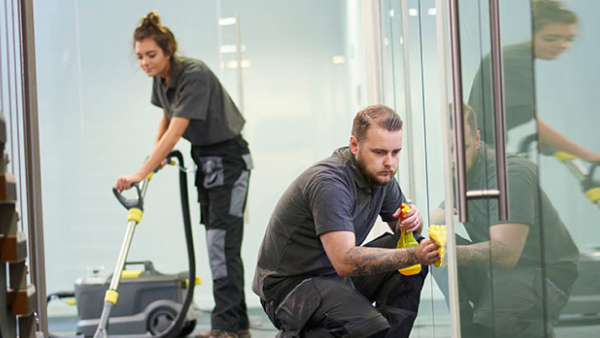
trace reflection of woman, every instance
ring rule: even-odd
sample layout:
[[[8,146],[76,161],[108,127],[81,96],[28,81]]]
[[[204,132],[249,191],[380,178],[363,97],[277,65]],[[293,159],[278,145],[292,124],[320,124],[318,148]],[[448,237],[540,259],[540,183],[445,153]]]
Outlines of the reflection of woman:
[[[164,166],[166,157],[182,136],[192,143],[192,156],[198,167],[196,180],[201,208],[201,222],[206,226],[209,258],[214,282],[213,289],[215,304],[212,314],[212,330],[203,337],[239,337],[249,337],[247,312],[244,291],[244,273],[240,252],[243,230],[243,213],[245,208],[249,175],[252,163],[247,144],[240,134],[245,121],[229,96],[216,77],[202,61],[176,56],[177,43],[171,31],[160,23],[160,18],[156,12],[150,12],[141,22],[134,32],[134,46],[139,64],[146,74],[153,77],[152,103],[164,110],[153,149],[149,157],[136,173],[118,178],[115,188],[122,190],[130,188],[132,183],[140,181],[156,168]]]
[[[600,153],[594,153],[573,142],[551,127],[540,118],[535,116],[534,107],[533,68],[532,54],[535,59],[548,60],[554,60],[569,48],[576,34],[577,26],[577,18],[576,14],[564,8],[559,1],[549,0],[533,2],[534,25],[533,40],[529,42],[503,47],[505,115],[506,131],[535,119],[538,129],[540,142],[550,146],[555,149],[567,152],[590,162],[600,162]],[[483,133],[483,138],[487,143],[494,144],[493,133],[493,118],[491,92],[491,68],[489,55],[484,60],[476,75],[470,92],[469,103],[478,114],[479,127]]]

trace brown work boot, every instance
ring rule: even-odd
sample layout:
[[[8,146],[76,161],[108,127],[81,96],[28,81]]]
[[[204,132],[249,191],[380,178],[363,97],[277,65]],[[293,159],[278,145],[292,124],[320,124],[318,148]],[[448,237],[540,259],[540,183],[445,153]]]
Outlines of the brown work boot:
[[[237,333],[232,331],[222,330],[217,329],[213,330],[195,335],[195,338],[251,338],[251,336],[249,330],[238,330],[238,332]]]
[[[249,330],[250,329],[241,329],[237,331],[237,333],[239,338],[251,338],[251,334]]]

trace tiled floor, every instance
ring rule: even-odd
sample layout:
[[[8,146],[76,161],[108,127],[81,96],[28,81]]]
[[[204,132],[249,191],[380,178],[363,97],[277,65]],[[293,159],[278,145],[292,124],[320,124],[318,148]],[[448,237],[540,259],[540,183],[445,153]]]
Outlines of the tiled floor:
[[[595,317],[587,320],[579,320],[561,324],[555,329],[556,337],[573,338],[596,338],[600,337],[600,319]],[[276,336],[277,332],[263,312],[261,308],[249,309],[251,325],[251,333],[253,338],[272,338]],[[73,317],[51,317],[49,320],[49,327],[51,332],[60,337],[75,337],[75,329],[77,322],[77,318]],[[450,338],[450,325],[438,324],[434,330],[430,325],[416,325],[413,329],[411,337],[418,338]],[[208,312],[199,319],[198,324],[194,332],[202,332],[210,330],[210,314]]]

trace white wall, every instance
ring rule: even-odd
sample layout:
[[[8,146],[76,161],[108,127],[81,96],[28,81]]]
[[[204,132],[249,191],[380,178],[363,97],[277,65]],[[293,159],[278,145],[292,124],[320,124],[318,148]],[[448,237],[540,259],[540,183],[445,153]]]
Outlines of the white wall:
[[[284,189],[305,168],[348,142],[352,117],[366,102],[355,89],[364,87],[361,24],[353,20],[360,17],[361,3],[341,1],[204,1],[101,1],[54,1],[35,2],[35,15],[44,217],[48,293],[72,289],[75,279],[86,276],[90,267],[104,266],[106,275],[112,272],[126,227],[126,212],[113,197],[111,190],[118,176],[135,172],[151,150],[161,111],[150,104],[151,80],[138,68],[132,49],[132,33],[139,19],[155,8],[177,37],[183,55],[203,59],[222,80],[233,97],[237,99],[235,70],[220,67],[231,56],[219,54],[219,44],[231,42],[231,32],[226,26],[218,30],[217,18],[240,12],[245,58],[252,64],[244,70],[244,112],[247,122],[244,133],[250,144],[256,168],[252,173],[243,251],[248,306],[260,306],[257,298],[250,290],[258,249],[271,212]],[[129,256],[130,260],[152,260],[160,272],[171,273],[187,270],[178,192],[177,169],[168,168],[154,177],[148,189],[144,217],[136,231]],[[213,307],[210,271],[206,257],[204,231],[200,225],[193,176],[189,175],[198,272],[205,282],[196,289],[196,301],[203,310]],[[52,301],[49,316],[75,312]],[[183,140],[178,145],[190,167],[189,146]],[[332,56],[345,56],[346,64],[332,64]]]

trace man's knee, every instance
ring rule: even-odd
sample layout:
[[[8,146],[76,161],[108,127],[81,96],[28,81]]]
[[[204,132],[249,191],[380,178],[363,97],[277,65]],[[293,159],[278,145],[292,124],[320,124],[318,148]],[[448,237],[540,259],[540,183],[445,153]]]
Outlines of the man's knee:
[[[388,279],[379,292],[376,302],[377,308],[382,309],[387,307],[396,308],[412,311],[416,313],[418,309],[420,300],[420,296],[428,270],[428,266],[422,266],[422,272],[416,275],[408,276],[397,274]]]

